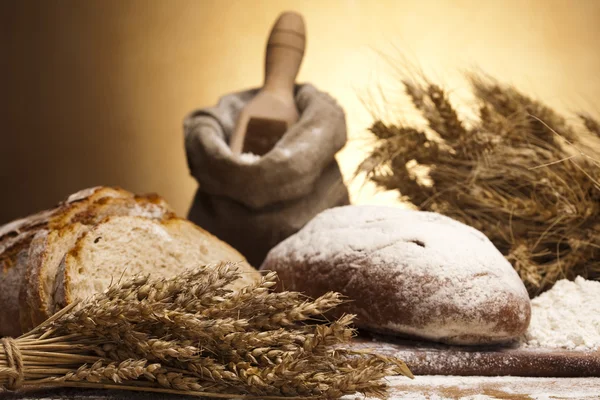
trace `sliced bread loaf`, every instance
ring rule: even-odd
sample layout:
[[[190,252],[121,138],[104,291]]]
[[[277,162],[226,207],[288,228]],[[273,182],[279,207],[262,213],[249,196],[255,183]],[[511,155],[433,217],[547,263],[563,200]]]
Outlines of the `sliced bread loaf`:
[[[42,244],[48,239],[55,240],[55,233],[48,238],[49,234],[73,223],[93,224],[112,214],[123,215],[133,214],[165,219],[173,216],[172,211],[163,199],[156,195],[137,196],[123,189],[111,187],[93,187],[74,193],[55,207],[9,223],[0,227],[0,304],[2,308],[0,312],[0,335],[13,335],[21,332],[21,327],[31,327],[44,320],[48,313],[33,312],[45,308],[41,302],[44,297],[39,295],[31,299],[31,294],[36,292],[31,285],[22,282],[31,282],[33,272],[29,258],[31,243],[37,233],[45,231],[38,240],[38,244]],[[45,254],[37,246],[33,256],[39,260],[45,260]]]
[[[236,288],[259,279],[259,273],[247,263],[243,256],[233,248],[187,220],[173,218],[163,222],[141,217],[123,216],[113,216],[98,224],[82,235],[62,260],[56,278],[54,296],[55,311],[77,299],[84,298],[106,289],[112,282],[141,273],[150,273],[163,276],[171,276],[191,267],[224,261],[238,262],[242,277],[234,284]]]
[[[69,216],[63,216],[62,221],[65,225],[61,227],[56,224],[54,229],[38,231],[30,246],[29,259],[26,276],[26,284],[22,286],[20,321],[24,331],[29,330],[51,316],[54,308],[52,304],[52,294],[58,267],[64,256],[75,244],[79,237],[89,230],[94,225],[111,216],[129,215],[161,220],[171,219],[174,215],[163,200],[155,196],[133,196],[127,197],[107,197],[101,198],[85,207],[80,207],[77,213],[69,212]]]
[[[0,304],[3,308],[0,312],[0,336],[19,334],[21,327],[19,306],[24,307],[24,294],[21,289],[27,273],[29,248],[31,242],[36,233],[52,226],[62,226],[67,223],[72,215],[76,215],[88,205],[100,199],[108,197],[134,197],[134,195],[122,189],[106,187],[93,187],[75,193],[52,209],[42,211],[27,217],[13,221],[0,227]]]

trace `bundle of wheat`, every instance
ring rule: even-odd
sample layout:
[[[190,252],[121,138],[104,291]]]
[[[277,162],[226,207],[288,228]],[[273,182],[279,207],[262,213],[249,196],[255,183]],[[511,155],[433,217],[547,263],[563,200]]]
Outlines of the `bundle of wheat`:
[[[366,172],[368,178],[385,189],[399,191],[401,196],[424,210],[439,212],[472,226],[486,234],[517,270],[532,296],[547,289],[557,280],[563,278],[574,279],[578,274],[591,279],[600,277],[600,164],[582,151],[582,138],[596,140],[600,137],[600,125],[589,115],[580,115],[583,125],[579,131],[550,108],[524,95],[513,87],[501,84],[488,77],[469,75],[476,99],[477,121],[468,124],[459,118],[444,89],[424,78],[402,82],[414,106],[424,118],[427,126],[393,125],[378,120],[369,128],[376,140],[373,150],[359,167],[358,172]],[[428,180],[415,173],[419,168],[429,170]]]
[[[330,323],[322,324],[308,323],[343,301],[337,293],[328,293],[312,301],[296,292],[270,292],[276,281],[276,273],[266,274],[259,283],[234,292],[224,288],[240,276],[234,265],[224,264],[219,266],[197,268],[169,279],[161,278],[150,280],[148,276],[138,276],[80,303],[70,305],[30,332],[16,339],[3,338],[0,347],[0,385],[10,389],[26,386],[57,386],[105,388],[187,394],[210,397],[243,398],[257,396],[261,398],[302,397],[334,398],[358,392],[376,396],[385,396],[386,384],[380,379],[388,375],[400,374],[413,377],[403,361],[369,353],[349,350],[339,346],[350,340],[354,333],[350,325],[354,316],[348,315]]]

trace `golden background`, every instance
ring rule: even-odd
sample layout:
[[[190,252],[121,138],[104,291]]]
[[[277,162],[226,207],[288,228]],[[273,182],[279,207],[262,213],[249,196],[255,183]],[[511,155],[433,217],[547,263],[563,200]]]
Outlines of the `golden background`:
[[[441,1],[281,0],[178,0],[174,1],[150,0],[65,0],[4,2],[0,5],[1,27],[0,75],[2,79],[0,162],[0,223],[50,206],[75,190],[94,185],[118,185],[136,192],[159,192],[182,214],[186,213],[196,186],[187,169],[183,145],[182,118],[193,109],[214,104],[220,95],[262,84],[264,44],[272,23],[282,10],[297,10],[305,16],[308,38],[306,55],[298,80],[311,83],[335,96],[346,110],[350,142],[338,156],[355,203],[384,203],[394,201],[395,193],[376,193],[372,187],[350,179],[368,144],[361,138],[372,119],[361,99],[373,100],[372,92],[379,86],[390,96],[390,105],[402,105],[393,98],[400,90],[382,53],[394,58],[402,56],[448,86],[456,98],[469,95],[461,74],[464,69],[478,68],[513,84],[565,111],[584,110],[597,113],[600,90],[600,0]]]

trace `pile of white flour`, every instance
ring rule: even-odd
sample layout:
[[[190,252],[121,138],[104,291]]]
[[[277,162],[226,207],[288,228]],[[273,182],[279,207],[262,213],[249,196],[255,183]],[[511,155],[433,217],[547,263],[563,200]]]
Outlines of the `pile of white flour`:
[[[531,323],[525,336],[523,346],[530,347],[559,348],[573,350],[595,350],[600,348],[600,282],[586,280],[578,276],[574,281],[560,280],[548,291],[535,298],[531,301],[532,309]]]

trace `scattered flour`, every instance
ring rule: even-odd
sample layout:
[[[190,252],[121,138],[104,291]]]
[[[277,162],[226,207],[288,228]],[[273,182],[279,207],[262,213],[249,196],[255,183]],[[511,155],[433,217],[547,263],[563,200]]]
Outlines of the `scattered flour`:
[[[597,399],[600,392],[600,378],[541,378],[508,376],[500,377],[456,376],[417,376],[412,380],[402,377],[394,376],[385,379],[390,387],[388,399],[399,400],[403,399],[420,400],[447,400],[451,399],[474,400],[519,399],[541,400],[562,399]],[[370,400],[372,399],[355,395],[342,397],[343,400]]]
[[[530,325],[523,341],[524,347],[562,348],[572,350],[595,350],[600,348],[600,282],[586,280],[578,276],[575,281],[563,280],[558,281],[551,289],[532,300],[532,316]]]
[[[238,160],[243,164],[249,165],[257,163],[261,158],[261,156],[250,152],[245,152],[240,154]],[[292,153],[289,149],[282,147],[276,149],[280,156],[284,158],[291,158]]]
[[[261,156],[251,153],[247,152],[245,153],[241,153],[239,156],[239,161],[244,164],[253,164],[259,161],[261,157]]]

